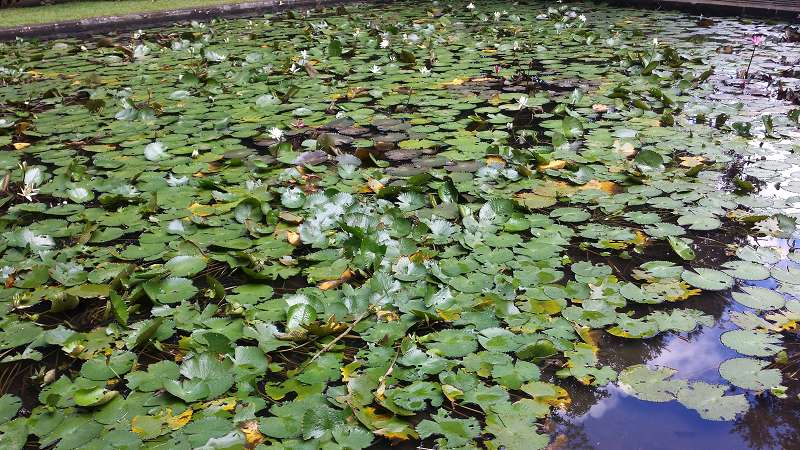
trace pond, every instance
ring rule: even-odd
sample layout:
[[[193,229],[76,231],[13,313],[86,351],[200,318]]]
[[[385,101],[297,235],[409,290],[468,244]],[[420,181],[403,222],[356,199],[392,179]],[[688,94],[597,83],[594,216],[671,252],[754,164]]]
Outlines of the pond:
[[[796,221],[800,212],[800,34],[785,23],[603,6],[522,2],[405,2],[340,7],[73,39],[0,43],[0,275],[0,448],[336,449],[395,448],[578,449],[680,448],[791,449],[800,441],[800,340],[800,251]]]

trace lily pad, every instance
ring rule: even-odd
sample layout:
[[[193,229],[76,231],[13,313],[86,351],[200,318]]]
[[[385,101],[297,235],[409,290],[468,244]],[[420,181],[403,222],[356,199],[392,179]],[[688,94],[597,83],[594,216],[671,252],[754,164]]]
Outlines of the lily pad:
[[[780,371],[776,369],[766,369],[770,362],[751,358],[734,358],[725,361],[720,365],[719,370],[721,376],[729,381],[734,385],[745,389],[749,389],[758,391],[779,388],[782,378]]]
[[[750,286],[746,286],[741,288],[743,292],[733,292],[731,295],[734,300],[743,305],[754,309],[763,310],[773,310],[778,309],[784,306],[785,302],[784,296],[779,293],[772,290],[760,287]]]
[[[697,268],[693,271],[685,270],[681,273],[681,278],[692,286],[705,290],[714,291],[726,290],[734,286],[734,279],[725,273],[718,270],[705,268]]]
[[[778,336],[771,333],[750,330],[733,330],[723,333],[720,337],[722,343],[732,349],[744,355],[765,357],[775,355],[784,348],[780,345],[782,339]]]

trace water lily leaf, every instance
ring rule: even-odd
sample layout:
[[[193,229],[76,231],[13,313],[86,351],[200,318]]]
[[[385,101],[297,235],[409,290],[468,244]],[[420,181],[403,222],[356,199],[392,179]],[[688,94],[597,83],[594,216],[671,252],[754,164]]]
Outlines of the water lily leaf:
[[[107,357],[103,355],[98,356],[84,363],[80,371],[82,377],[92,380],[104,381],[116,377],[120,377],[131,370],[136,360],[136,354],[131,352],[114,352],[111,356]]]
[[[587,220],[591,217],[590,213],[582,209],[573,207],[564,207],[555,209],[550,213],[550,217],[552,217],[560,221],[572,223],[583,222]]]
[[[164,387],[167,392],[187,402],[192,402],[217,397],[229,389],[234,384],[234,379],[230,369],[231,365],[229,360],[220,361],[216,356],[210,353],[202,353],[184,361],[181,366],[180,374],[187,379],[181,380],[164,380]]]
[[[205,258],[198,256],[179,255],[173,257],[165,263],[165,268],[170,271],[173,276],[178,277],[189,277],[194,275],[205,269],[207,263]]]
[[[0,425],[0,448],[11,450],[22,450],[27,442],[29,433],[29,429],[25,418],[19,418]]]
[[[685,215],[678,218],[677,222],[679,225],[686,226],[692,230],[705,231],[716,230],[722,225],[721,221],[715,217],[698,214],[692,214],[690,215]]]
[[[678,371],[667,367],[657,367],[652,369],[644,365],[635,365],[627,368],[620,372],[618,380],[621,388],[632,395],[643,400],[659,402],[666,402],[674,399],[677,392],[687,386],[686,382],[682,380],[669,380]]]
[[[468,444],[478,437],[481,429],[477,420],[473,418],[462,419],[449,417],[446,413],[440,411],[430,418],[434,420],[424,420],[417,425],[416,429],[422,439],[434,435],[440,435],[444,438],[438,440],[439,444],[444,447],[460,447]]]
[[[547,208],[556,204],[557,200],[555,197],[538,195],[533,193],[522,193],[515,196],[514,200],[518,202],[520,205],[530,209],[540,209]]]
[[[684,387],[677,392],[677,397],[678,401],[688,408],[695,410],[705,419],[719,421],[734,420],[737,415],[746,412],[749,408],[749,403],[747,399],[743,394],[726,396],[724,394],[726,390],[726,386],[715,385],[702,382],[696,382],[692,384]]]
[[[567,139],[573,139],[579,137],[583,134],[584,128],[580,120],[572,116],[568,115],[562,119],[562,132]]]
[[[474,335],[464,330],[448,329],[425,335],[420,340],[425,346],[436,354],[446,357],[463,357],[477,350],[478,343]]]
[[[110,286],[101,284],[94,284],[89,283],[76,286],[74,286],[64,291],[68,294],[80,298],[106,298],[110,293]]]
[[[777,280],[785,283],[797,285],[800,284],[800,268],[796,267],[788,267],[784,268],[774,267],[771,271],[771,276]]]
[[[13,418],[17,413],[21,407],[22,403],[20,399],[13,395],[9,394],[5,394],[0,397],[0,425],[4,424]]]
[[[744,246],[737,249],[736,256],[744,260],[762,264],[774,264],[780,261],[781,257],[780,253],[777,249],[769,247],[760,247]]]
[[[488,328],[481,331],[478,336],[478,340],[482,347],[489,351],[498,352],[512,352],[519,348],[521,344],[517,339],[517,336],[512,332],[503,328]]]
[[[763,280],[769,277],[770,273],[769,269],[765,267],[761,264],[748,261],[730,261],[722,265],[724,272],[733,277],[744,280],[753,281]]]
[[[725,273],[714,269],[702,268],[696,268],[695,271],[685,270],[681,273],[681,278],[692,286],[705,290],[714,291],[725,290],[734,286],[734,279]]]
[[[197,289],[189,279],[180,277],[169,277],[161,279],[154,279],[143,284],[143,289],[150,299],[158,303],[175,303],[192,298],[197,293]]]
[[[751,286],[745,286],[741,289],[745,292],[733,292],[731,295],[734,300],[743,305],[754,309],[763,310],[771,310],[778,309],[784,306],[785,302],[785,298],[781,294],[769,289]]]
[[[328,45],[328,56],[333,57],[341,57],[342,53],[342,43],[337,37],[332,37]]]
[[[667,236],[667,240],[673,250],[678,256],[687,261],[691,261],[695,259],[695,253],[688,243],[681,239],[673,236]]]
[[[776,369],[765,369],[771,362],[750,358],[735,358],[724,361],[720,366],[719,371],[721,376],[729,381],[734,385],[745,389],[758,390],[766,390],[780,387],[782,379],[780,371]]]
[[[93,407],[102,405],[107,403],[114,399],[120,393],[117,391],[110,391],[101,387],[92,388],[77,390],[74,394],[74,401],[78,406],[87,407]]]
[[[720,337],[721,342],[728,347],[744,355],[765,357],[775,355],[784,348],[780,345],[782,339],[777,335],[771,333],[752,330],[733,330],[723,333]]]
[[[485,431],[493,435],[494,439],[489,444],[489,448],[503,448],[507,450],[534,450],[544,448],[549,444],[549,436],[537,433],[535,424],[539,415],[546,414],[546,410],[541,413],[542,403],[529,399],[524,399],[513,403],[499,403],[493,406],[487,415]]]
[[[662,156],[658,153],[652,150],[643,150],[638,153],[634,159],[634,162],[640,170],[651,172],[654,171],[659,171],[664,169],[664,164]]]
[[[695,309],[675,309],[669,312],[661,311],[655,311],[646,316],[647,319],[656,323],[660,331],[664,332],[666,331],[691,332],[701,325],[709,327],[714,325],[715,321],[713,317]]]
[[[443,397],[441,387],[436,383],[422,381],[418,381],[401,388],[391,389],[386,391],[386,398],[390,400],[395,404],[400,407],[410,411],[420,411],[428,407],[428,401],[431,406],[437,407],[442,404]]]
[[[288,331],[295,331],[301,329],[305,325],[309,324],[315,320],[316,320],[317,314],[316,309],[311,305],[307,303],[300,303],[290,306],[287,311],[286,326]]]
[[[612,268],[605,264],[596,264],[596,265],[586,261],[583,261],[572,264],[570,268],[575,275],[583,277],[603,277],[612,274]]]

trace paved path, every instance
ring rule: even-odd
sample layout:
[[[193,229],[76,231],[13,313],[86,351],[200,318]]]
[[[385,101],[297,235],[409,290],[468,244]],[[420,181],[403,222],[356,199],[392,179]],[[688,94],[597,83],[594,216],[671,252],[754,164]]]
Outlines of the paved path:
[[[365,0],[255,0],[241,3],[153,12],[127,15],[98,17],[50,24],[32,25],[9,28],[0,28],[0,41],[21,38],[34,38],[47,39],[80,35],[104,33],[167,25],[173,23],[192,20],[207,20],[223,17],[229,18],[236,17],[256,16],[264,13],[292,9],[308,9],[333,6],[349,3],[361,3]],[[380,4],[391,0],[378,0]],[[8,10],[0,13],[9,14]]]
[[[669,8],[673,7],[683,9],[689,9],[693,12],[710,14],[775,16],[790,19],[800,19],[800,0],[619,0],[614,3],[623,3],[630,6],[655,5]]]

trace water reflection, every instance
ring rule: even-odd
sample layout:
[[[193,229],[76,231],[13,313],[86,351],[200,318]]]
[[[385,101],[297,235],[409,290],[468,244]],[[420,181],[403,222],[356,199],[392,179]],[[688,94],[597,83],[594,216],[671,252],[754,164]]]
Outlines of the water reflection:
[[[639,400],[612,384],[599,390],[575,385],[568,386],[573,400],[570,410],[556,415],[553,449],[568,449],[631,450],[704,449],[794,450],[800,447],[800,402],[792,391],[789,398],[782,400],[768,394],[755,395],[744,390],[731,388],[732,393],[746,393],[751,401],[751,409],[734,421],[722,422],[705,420],[676,401],[658,403]],[[604,335],[599,341],[601,362],[619,370],[630,365],[644,363],[650,366],[667,366],[678,370],[676,378],[728,384],[718,373],[720,362],[740,355],[720,343],[720,334],[736,327],[729,319],[730,312],[748,310],[726,296],[718,295],[706,295],[692,302],[694,307],[700,309],[716,318],[716,325],[692,333],[659,337],[647,340],[630,340]],[[757,284],[767,287],[772,281],[768,280]]]

